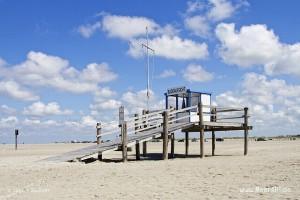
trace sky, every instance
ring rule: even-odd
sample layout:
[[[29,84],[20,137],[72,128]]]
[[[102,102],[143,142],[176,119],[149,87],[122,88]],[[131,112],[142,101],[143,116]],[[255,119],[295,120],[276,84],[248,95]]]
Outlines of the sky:
[[[106,122],[116,119],[119,107],[123,105],[127,115],[139,112],[146,107],[146,54],[141,44],[146,42],[146,28],[148,26],[149,44],[156,52],[150,55],[150,74],[151,88],[150,109],[159,109],[164,107],[164,93],[169,87],[184,86],[195,91],[208,92],[212,93],[212,100],[215,105],[221,106],[250,107],[250,121],[254,128],[250,135],[263,136],[298,134],[297,128],[300,124],[300,45],[299,40],[300,30],[299,1],[219,0],[184,1],[180,0],[149,1],[129,0],[120,1],[112,0],[95,1],[47,0],[29,0],[23,1],[9,0],[0,0],[0,143],[13,143],[15,127],[20,130],[20,141],[27,143],[41,143],[57,141],[82,140],[95,140],[95,122]]]

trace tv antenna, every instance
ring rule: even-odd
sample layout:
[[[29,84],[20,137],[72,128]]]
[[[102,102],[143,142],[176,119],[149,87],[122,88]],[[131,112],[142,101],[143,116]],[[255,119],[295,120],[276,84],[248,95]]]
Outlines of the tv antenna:
[[[150,92],[150,68],[149,70],[150,66],[150,61],[149,52],[150,50],[153,54],[153,55],[155,54],[155,50],[150,47],[149,44],[148,32],[148,28],[146,25],[146,44],[143,43],[142,46],[142,48],[146,48],[147,60],[147,110],[149,110],[149,106]]]

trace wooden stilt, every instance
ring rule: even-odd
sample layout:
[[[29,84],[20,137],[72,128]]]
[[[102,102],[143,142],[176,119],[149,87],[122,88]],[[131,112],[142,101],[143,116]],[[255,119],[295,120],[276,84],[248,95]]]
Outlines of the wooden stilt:
[[[171,158],[174,158],[175,156],[174,152],[175,148],[175,137],[174,133],[171,133]]]
[[[247,155],[248,151],[248,109],[246,106],[244,109],[244,155]]]
[[[121,126],[121,130],[122,144],[122,160],[123,162],[127,162],[127,123],[125,122],[123,122]]]
[[[167,158],[168,160],[168,111],[164,111],[163,114],[163,152],[162,159],[166,160]]]
[[[136,156],[136,160],[140,160],[140,144],[138,140],[136,140],[135,148]],[[136,114],[133,116],[137,118],[136,119],[135,121],[139,120],[138,119],[138,114]],[[135,123],[135,130],[139,130],[138,129],[137,125],[139,124]],[[136,132],[135,134],[137,134]]]
[[[97,145],[99,145],[101,142],[101,123],[99,123],[101,122],[97,123],[96,127],[97,131],[96,136],[97,141]],[[101,161],[102,161],[102,152],[98,152],[98,160]]]
[[[185,156],[188,156],[189,150],[189,132],[185,132]]]
[[[203,118],[202,103],[199,103],[198,106],[199,123],[200,129],[200,158],[203,158],[204,156],[204,127]]]
[[[216,155],[215,154],[215,133],[216,132],[212,131],[212,156]]]
[[[147,142],[145,142],[147,141],[143,142],[143,157],[146,157],[147,155]],[[148,113],[148,111],[147,110],[143,110],[142,113],[144,115]],[[144,125],[144,129],[146,126],[147,125]]]

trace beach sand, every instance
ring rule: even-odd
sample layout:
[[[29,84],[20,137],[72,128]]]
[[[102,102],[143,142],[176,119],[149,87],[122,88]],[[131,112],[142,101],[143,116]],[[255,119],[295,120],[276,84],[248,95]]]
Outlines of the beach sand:
[[[300,199],[300,140],[290,141],[267,141],[261,142],[249,141],[249,156],[243,156],[243,141],[239,139],[229,140],[216,143],[216,156],[211,157],[211,142],[205,142],[205,151],[207,156],[203,159],[199,159],[199,142],[190,142],[190,152],[192,156],[188,158],[178,158],[165,161],[159,160],[152,160],[130,161],[126,163],[118,162],[101,162],[97,161],[87,164],[80,162],[70,163],[66,162],[56,163],[42,160],[48,157],[91,145],[92,144],[50,144],[20,145],[16,152],[13,145],[0,145],[0,199],[44,199],[168,199],[244,199],[248,198],[257,199]],[[148,143],[148,151],[152,156],[162,152],[162,143]],[[175,142],[175,154],[184,154],[184,143]],[[104,155],[104,158],[121,158],[121,152],[111,152]],[[131,151],[129,158],[134,160],[134,151]]]

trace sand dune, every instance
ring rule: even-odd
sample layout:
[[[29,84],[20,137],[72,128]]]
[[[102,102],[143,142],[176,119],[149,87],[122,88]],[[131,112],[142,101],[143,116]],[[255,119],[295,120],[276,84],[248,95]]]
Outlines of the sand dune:
[[[243,156],[243,144],[241,140],[225,140],[225,142],[216,142],[216,157],[210,157],[210,143],[206,143],[205,151],[208,156],[203,159],[195,156],[199,154],[199,143],[190,143],[190,151],[193,156],[189,158],[178,158],[166,161],[154,160],[133,161],[128,163],[102,162],[97,161],[92,163],[86,164],[78,162],[74,163],[56,163],[41,161],[42,159],[86,146],[90,144],[56,144],[34,145],[20,145],[18,151],[14,151],[13,145],[0,145],[0,199],[103,199],[243,199],[247,198],[258,199],[299,199],[300,195],[299,187],[300,183],[300,140],[292,141],[271,141],[261,142],[249,141],[249,156]],[[162,143],[150,143],[148,151],[152,156],[162,152]],[[175,153],[184,154],[184,143],[175,143]],[[121,152],[110,152],[103,158],[120,158]],[[134,160],[134,152],[129,152],[130,158]]]

